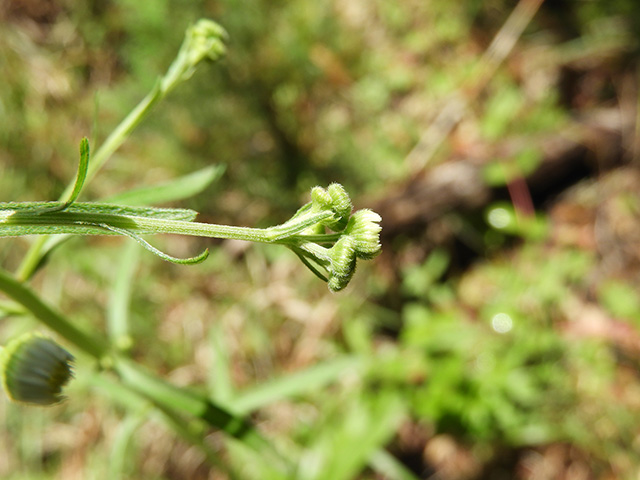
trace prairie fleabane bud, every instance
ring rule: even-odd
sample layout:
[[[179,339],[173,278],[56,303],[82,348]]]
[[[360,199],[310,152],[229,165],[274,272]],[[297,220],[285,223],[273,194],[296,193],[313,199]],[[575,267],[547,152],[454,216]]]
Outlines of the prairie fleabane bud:
[[[343,236],[337,241],[335,245],[328,250],[329,252],[330,261],[328,285],[331,291],[337,292],[345,288],[355,273],[356,265],[356,255],[353,238],[348,236]]]
[[[321,187],[313,187],[311,194],[313,207],[318,210],[329,210],[333,212],[333,218],[325,220],[321,223],[336,232],[342,231],[346,227],[352,208],[351,201],[348,194],[342,185],[336,183],[332,183],[325,189]]]
[[[379,223],[381,219],[380,215],[373,211],[368,209],[363,209],[355,212],[351,217],[347,226],[343,232],[352,237],[355,243],[354,247],[356,256],[361,259],[366,260],[371,259],[378,255],[381,251],[380,237],[381,227]]]
[[[200,63],[205,60],[215,61],[225,54],[225,46],[223,41],[227,36],[225,30],[219,24],[207,19],[201,19],[195,24],[188,28],[186,34],[185,38],[178,56],[170,68],[168,81],[169,85],[165,86],[167,91],[174,87],[177,81],[183,81],[191,77]]]
[[[0,364],[3,388],[10,399],[19,402],[38,405],[52,405],[58,403],[65,398],[61,394],[62,389],[73,375],[71,366],[73,356],[51,339],[39,334],[30,333],[17,338],[9,342],[0,353]]]
[[[207,58],[214,61],[225,53],[225,47],[223,41],[227,35],[225,30],[215,22],[207,19],[201,19],[187,30],[187,36],[189,47],[189,56],[190,62],[194,65]]]

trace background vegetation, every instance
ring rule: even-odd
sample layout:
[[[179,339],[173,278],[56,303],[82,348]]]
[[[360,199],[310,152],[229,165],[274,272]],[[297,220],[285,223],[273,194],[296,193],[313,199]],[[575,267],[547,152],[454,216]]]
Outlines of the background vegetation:
[[[76,170],[78,140],[86,134],[96,146],[153,85],[177,52],[186,27],[201,16],[218,20],[229,32],[229,52],[222,62],[201,69],[157,107],[83,194],[86,200],[106,197],[133,187],[153,185],[213,164],[226,166],[223,178],[198,196],[174,206],[198,209],[204,221],[261,227],[284,221],[306,200],[310,187],[337,181],[347,186],[357,208],[371,207],[383,216],[383,255],[359,270],[347,291],[333,295],[289,251],[228,241],[214,243],[171,236],[159,239],[171,254],[186,256],[210,245],[213,255],[201,266],[172,266],[115,238],[75,238],[54,253],[30,284],[82,326],[106,333],[110,316],[128,315],[133,357],[178,386],[191,386],[238,414],[248,414],[262,433],[296,465],[296,479],[436,478],[441,479],[636,479],[640,471],[640,241],[639,14],[636,0],[547,2],[530,18],[540,2],[521,0],[515,17],[526,27],[520,38],[512,15],[516,4],[504,0],[452,2],[446,0],[364,1],[131,1],[8,0],[0,8],[0,202],[56,199]],[[109,376],[89,369],[79,356],[67,403],[43,410],[0,402],[0,478],[156,479],[278,478],[267,454],[250,452],[213,430],[199,437],[166,422],[154,409],[123,392]],[[5,307],[0,332],[3,340],[38,326],[27,314]],[[2,239],[0,263],[15,270],[32,239]]]

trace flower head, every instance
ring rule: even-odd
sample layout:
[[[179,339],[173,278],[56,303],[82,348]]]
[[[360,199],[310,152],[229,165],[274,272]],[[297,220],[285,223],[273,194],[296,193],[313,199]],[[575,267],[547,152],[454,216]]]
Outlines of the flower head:
[[[347,226],[343,232],[353,238],[354,242],[355,254],[358,258],[365,260],[371,259],[378,255],[381,251],[380,237],[381,227],[378,223],[382,220],[379,214],[369,209],[362,209],[355,212],[350,218]]]
[[[177,85],[178,80],[182,81],[191,77],[200,63],[205,60],[215,61],[224,55],[225,51],[225,46],[223,40],[227,38],[227,33],[222,27],[212,20],[204,19],[200,19],[198,22],[188,28],[178,56],[170,68],[168,76],[169,80],[163,80],[168,83],[167,90],[169,90]]]
[[[327,269],[329,274],[328,281],[328,286],[331,291],[336,292],[345,288],[355,273],[356,265],[356,256],[355,243],[352,237],[348,236],[342,236],[328,251],[330,263]]]
[[[0,364],[3,388],[8,397],[15,401],[39,405],[50,405],[58,403],[64,399],[61,393],[63,387],[73,375],[71,366],[73,356],[51,339],[39,334],[29,333],[10,341],[0,353]]]
[[[322,222],[326,226],[334,231],[342,231],[347,225],[352,209],[351,201],[348,194],[342,185],[336,183],[332,183],[325,189],[318,186],[313,188],[311,193],[313,209],[322,210],[331,210],[334,216],[331,218]]]
[[[207,59],[214,61],[225,53],[225,47],[223,41],[227,36],[226,31],[218,24],[212,20],[204,19],[200,19],[197,23],[193,25],[188,29],[186,34],[189,48],[189,55],[190,63],[194,66],[201,61]]]

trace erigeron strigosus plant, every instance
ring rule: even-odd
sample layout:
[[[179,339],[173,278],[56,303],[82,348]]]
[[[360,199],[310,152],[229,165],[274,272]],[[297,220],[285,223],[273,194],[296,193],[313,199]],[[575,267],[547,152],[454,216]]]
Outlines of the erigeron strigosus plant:
[[[68,343],[96,360],[99,368],[114,372],[125,387],[154,405],[171,421],[178,423],[180,418],[187,417],[205,427],[216,427],[256,448],[264,448],[267,444],[246,419],[233,415],[204,396],[171,385],[128,358],[121,349],[98,336],[80,329],[65,315],[49,305],[26,284],[46,255],[69,235],[120,235],[128,237],[163,259],[174,263],[192,264],[204,261],[208,254],[207,250],[191,258],[176,258],[153,247],[142,235],[157,234],[176,234],[225,239],[234,239],[285,246],[294,252],[312,272],[327,283],[330,290],[339,291],[347,285],[355,272],[357,259],[371,259],[380,252],[380,216],[366,208],[353,213],[350,198],[342,186],[334,182],[326,188],[314,187],[311,191],[311,200],[283,224],[263,229],[195,222],[197,213],[191,210],[135,206],[136,194],[131,195],[126,205],[76,201],[84,187],[156,104],[180,83],[188,79],[203,60],[217,60],[226,51],[223,42],[226,34],[220,26],[209,20],[201,20],[187,30],[185,40],[176,58],[164,76],[159,79],[152,90],[113,131],[94,155],[90,155],[89,142],[84,138],[80,144],[80,159],[76,179],[56,202],[20,202],[0,203],[0,237],[39,235],[15,274],[0,269],[0,290]],[[3,372],[3,385],[11,399],[30,404],[53,404],[62,399],[61,388],[71,377],[71,362],[73,357],[52,340],[40,334],[28,334],[9,343],[0,356]],[[174,198],[188,197],[190,189],[186,189]]]

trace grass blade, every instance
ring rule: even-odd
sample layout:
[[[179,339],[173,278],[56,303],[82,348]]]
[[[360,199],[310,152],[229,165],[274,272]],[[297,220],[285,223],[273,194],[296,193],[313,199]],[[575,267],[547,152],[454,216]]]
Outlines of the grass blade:
[[[358,368],[361,363],[360,359],[355,357],[345,357],[323,363],[309,368],[305,370],[266,382],[241,393],[234,399],[230,406],[237,414],[247,414],[257,409],[276,401],[308,393],[313,390],[322,388],[340,378],[348,371]]]
[[[383,476],[383,478],[390,480],[419,480],[419,478],[390,453],[383,449],[373,453],[369,463],[372,468]]]
[[[391,439],[405,415],[405,407],[399,392],[381,391],[374,394],[365,391],[358,392],[343,400],[336,406],[337,410],[320,426],[311,448],[304,453],[299,463],[298,478],[302,480],[318,480],[322,479],[345,480],[355,478],[369,462],[372,456]]]
[[[235,391],[231,376],[231,369],[228,345],[225,336],[226,333],[221,324],[215,323],[211,328],[209,336],[213,358],[208,381],[208,387],[210,398],[222,404],[232,405],[235,395]]]
[[[124,249],[113,286],[107,312],[107,327],[112,345],[119,350],[126,350],[130,348],[133,341],[129,333],[129,306],[132,289],[132,281],[139,262],[139,249],[134,243],[128,243]]]
[[[170,181],[153,186],[140,188],[121,193],[105,199],[105,202],[124,205],[151,205],[183,200],[194,196],[204,191],[207,187],[220,178],[227,167],[220,165],[208,167]]]

